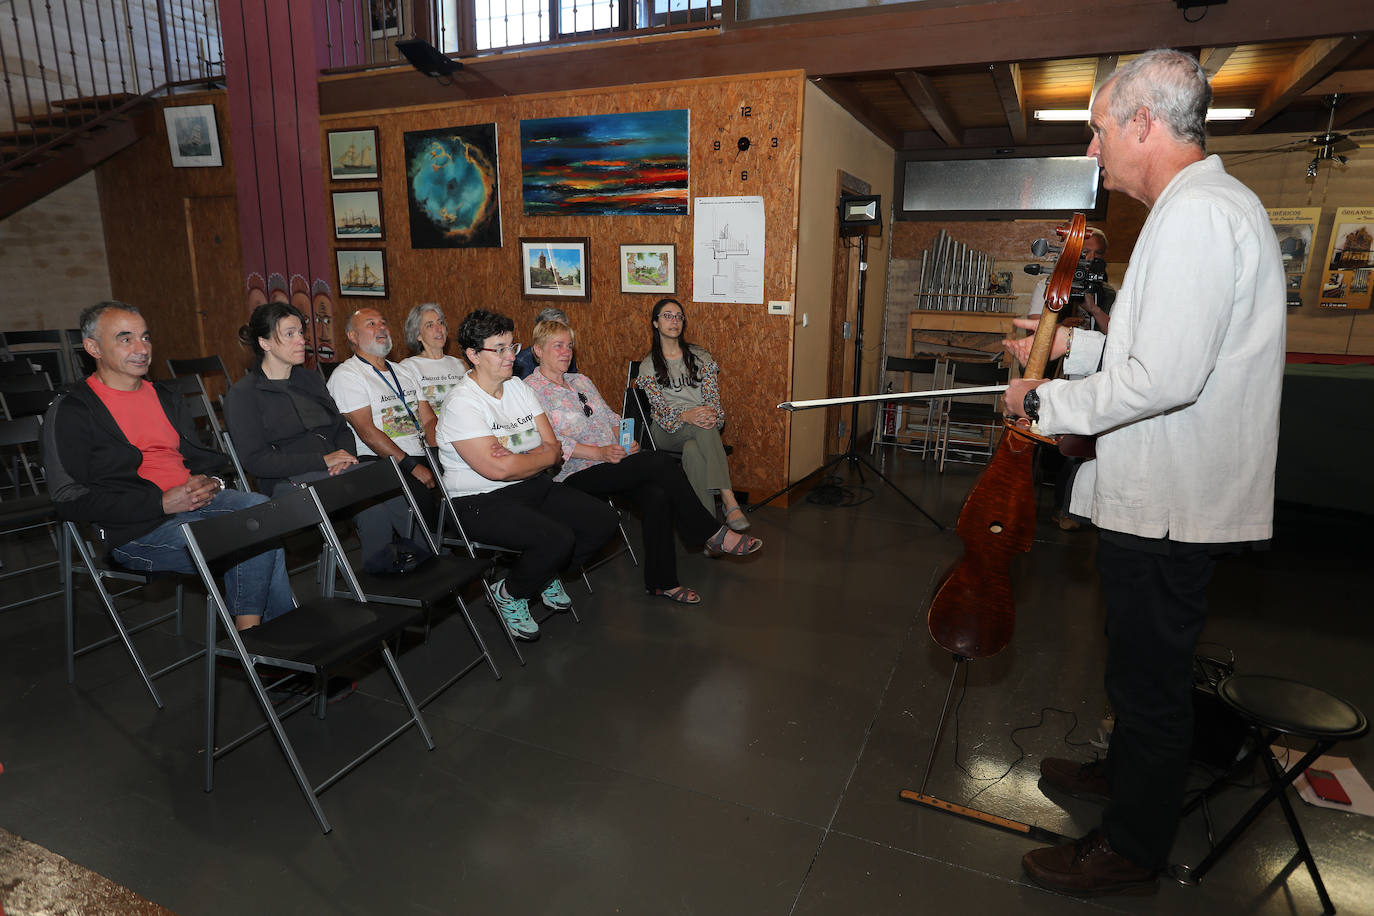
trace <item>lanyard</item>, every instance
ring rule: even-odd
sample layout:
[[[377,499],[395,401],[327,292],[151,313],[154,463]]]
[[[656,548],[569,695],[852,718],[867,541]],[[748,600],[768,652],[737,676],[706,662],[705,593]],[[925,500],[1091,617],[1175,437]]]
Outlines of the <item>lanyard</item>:
[[[415,427],[417,433],[423,437],[423,428],[408,404],[403,393],[402,388],[391,364],[387,362],[388,372],[391,376],[390,380],[374,365],[367,361],[363,360],[396,395]]]

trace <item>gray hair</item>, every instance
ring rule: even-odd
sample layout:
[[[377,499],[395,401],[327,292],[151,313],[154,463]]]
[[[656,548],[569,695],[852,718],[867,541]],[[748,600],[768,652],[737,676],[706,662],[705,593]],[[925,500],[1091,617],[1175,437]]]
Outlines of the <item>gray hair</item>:
[[[434,311],[440,320],[446,322],[446,317],[441,307],[435,303],[422,303],[412,308],[405,320],[403,330],[403,335],[407,345],[413,353],[420,353],[424,349],[419,337],[422,326],[424,313],[428,311]]]
[[[1104,250],[1109,249],[1109,243],[1104,231],[1098,228],[1092,227],[1086,228],[1085,237],[1096,237],[1100,240]]]
[[[546,307],[539,312],[536,318],[535,324],[546,321],[558,321],[567,326],[571,327],[571,323],[565,312],[560,309],[553,307]]]
[[[88,307],[82,311],[79,320],[82,337],[95,340],[100,319],[106,311],[115,310],[137,315],[142,315],[140,311],[136,306],[116,300],[106,300]]]
[[[1116,71],[1106,85],[1113,87],[1108,111],[1119,126],[1124,125],[1142,107],[1167,126],[1174,139],[1206,150],[1205,118],[1213,95],[1206,74],[1195,57],[1183,52],[1169,49],[1157,49],[1142,54]]]

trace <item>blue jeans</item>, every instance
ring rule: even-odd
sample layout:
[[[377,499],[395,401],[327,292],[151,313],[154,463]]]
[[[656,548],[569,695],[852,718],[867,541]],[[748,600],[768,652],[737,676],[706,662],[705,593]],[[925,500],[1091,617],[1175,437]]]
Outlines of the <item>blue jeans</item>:
[[[111,550],[111,556],[124,567],[140,572],[166,571],[192,574],[196,572],[181,529],[183,523],[230,513],[267,501],[266,496],[232,489],[221,491],[204,507],[175,515],[153,530]],[[278,548],[258,554],[227,570],[224,575],[224,599],[233,615],[261,615],[264,622],[292,610],[294,605],[282,549]]]

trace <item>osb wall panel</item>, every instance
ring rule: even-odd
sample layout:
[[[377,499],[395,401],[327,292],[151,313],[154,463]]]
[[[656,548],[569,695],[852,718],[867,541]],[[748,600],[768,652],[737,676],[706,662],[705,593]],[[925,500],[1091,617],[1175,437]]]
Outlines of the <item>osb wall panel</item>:
[[[165,358],[221,353],[234,372],[241,363],[241,348],[227,331],[202,336],[196,305],[195,281],[186,205],[187,199],[234,197],[235,188],[225,92],[219,91],[175,96],[175,105],[214,104],[224,165],[216,168],[174,168],[171,164],[164,118],[159,110],[154,116],[155,131],[96,169],[112,297],[138,306],[147,319],[154,343],[154,376],[165,375]],[[232,275],[241,275],[237,218],[227,218],[218,235],[232,242],[198,254],[202,261],[226,258],[234,260]],[[212,317],[212,324],[228,327],[245,320],[242,290],[224,289],[206,307],[235,312],[227,321],[222,313]]]
[[[693,216],[523,216],[518,125],[524,119],[672,109],[690,109],[690,196],[758,195],[764,198],[766,220],[765,301],[794,299],[798,151],[803,80],[800,74],[786,73],[456,103],[450,106],[404,109],[324,119],[321,130],[377,126],[381,177],[378,181],[327,182],[326,191],[381,187],[386,235],[387,299],[339,298],[336,340],[346,355],[342,324],[356,308],[368,306],[379,308],[397,330],[413,305],[432,300],[445,306],[453,331],[466,312],[482,306],[513,317],[517,339],[528,345],[536,313],[547,304],[562,306],[575,325],[579,365],[613,405],[619,404],[628,361],[646,356],[652,338],[648,315],[657,296],[621,294],[617,267],[619,244],[672,242],[677,247],[677,297],[686,305],[689,339],[708,348],[719,363],[734,486],[760,498],[786,485],[788,424],[776,405],[790,395],[791,323],[768,318],[765,305],[693,303]],[[410,248],[403,146],[404,132],[493,122],[497,125],[502,231],[502,248],[418,250]],[[589,237],[590,302],[521,298],[519,237]],[[736,157],[736,139],[749,135],[754,148]],[[718,137],[725,153],[710,149]],[[740,181],[740,169],[749,169],[749,180]],[[362,242],[341,248],[373,246]],[[767,144],[776,135],[777,149]]]

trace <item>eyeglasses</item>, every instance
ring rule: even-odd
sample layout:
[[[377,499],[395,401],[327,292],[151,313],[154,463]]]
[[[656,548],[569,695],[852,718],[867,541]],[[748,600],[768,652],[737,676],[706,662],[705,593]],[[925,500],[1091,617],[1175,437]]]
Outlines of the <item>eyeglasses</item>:
[[[685,320],[685,315],[677,313],[662,312],[659,316],[658,320],[668,322],[680,322]]]
[[[503,357],[508,353],[513,356],[518,354],[523,346],[519,343],[514,343],[509,345],[505,345],[495,348],[478,348],[480,352],[491,352],[496,354],[500,357]]]
[[[593,410],[589,405],[588,400],[585,394],[581,392],[577,392],[577,396],[581,403],[584,414],[587,418],[593,416]]]

